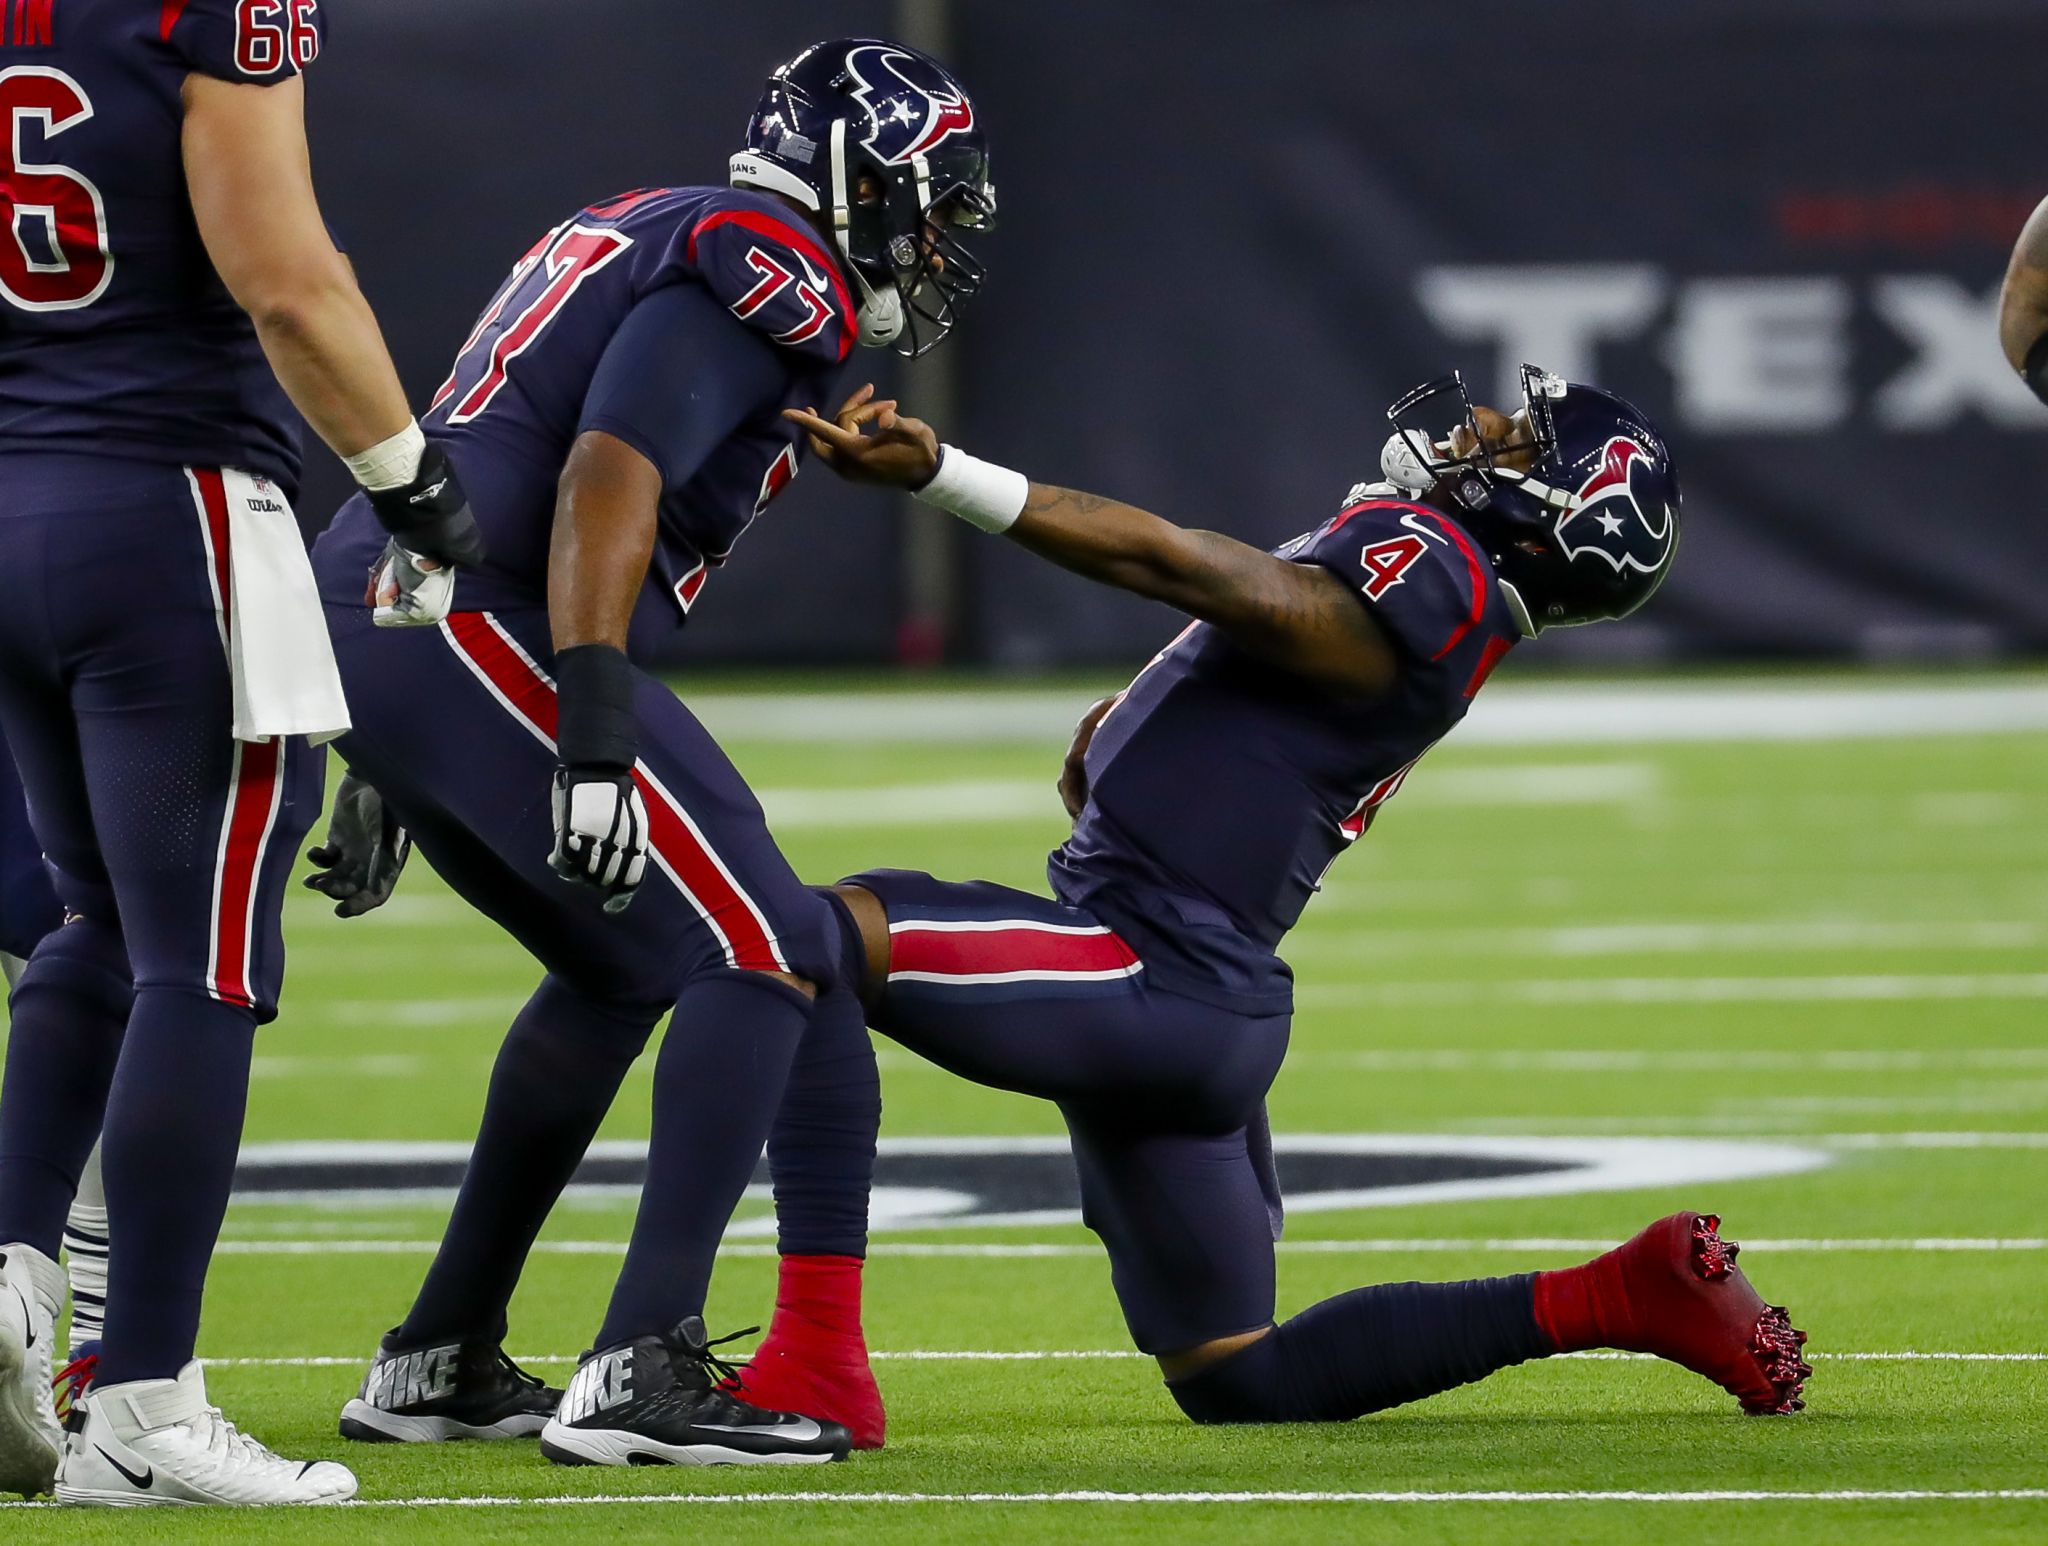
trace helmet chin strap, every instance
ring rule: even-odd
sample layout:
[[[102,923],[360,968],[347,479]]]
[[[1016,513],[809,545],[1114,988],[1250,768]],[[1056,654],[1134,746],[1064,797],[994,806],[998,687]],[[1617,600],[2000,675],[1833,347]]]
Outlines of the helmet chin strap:
[[[829,151],[833,193],[833,226],[835,238],[861,295],[856,319],[862,347],[885,347],[895,342],[905,328],[903,301],[892,284],[884,292],[875,289],[851,256],[850,217],[852,204],[845,147],[847,121],[841,117],[832,123]]]

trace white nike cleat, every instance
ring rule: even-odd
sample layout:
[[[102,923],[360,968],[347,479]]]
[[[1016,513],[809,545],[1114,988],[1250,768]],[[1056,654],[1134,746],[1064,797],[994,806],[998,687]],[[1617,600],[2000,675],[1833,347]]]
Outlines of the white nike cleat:
[[[85,1399],[83,1422],[69,1435],[56,1487],[58,1501],[68,1505],[117,1507],[200,1505],[242,1506],[334,1504],[355,1496],[357,1480],[347,1468],[332,1462],[287,1460],[241,1432],[207,1401],[200,1364],[189,1362],[176,1377],[92,1388]]]
[[[62,1449],[63,1435],[55,1413],[51,1390],[56,1318],[66,1290],[62,1269],[40,1252],[19,1243],[0,1247],[0,1493],[11,1492],[32,1497],[50,1490]]]

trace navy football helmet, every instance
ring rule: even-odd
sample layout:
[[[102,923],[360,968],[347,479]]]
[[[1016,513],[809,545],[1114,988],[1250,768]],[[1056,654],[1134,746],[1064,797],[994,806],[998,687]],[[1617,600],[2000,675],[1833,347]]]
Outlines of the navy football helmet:
[[[967,251],[956,232],[990,228],[995,216],[995,192],[989,179],[987,143],[974,106],[955,77],[936,60],[907,46],[868,37],[815,43],[773,72],[747,131],[746,149],[730,158],[730,182],[778,192],[830,217],[835,237],[861,289],[860,341],[867,346],[893,345],[907,357],[926,353],[946,336],[985,281],[986,268]],[[863,174],[880,186],[881,199],[863,203],[858,196]]]
[[[1618,396],[1524,365],[1522,372],[1523,417],[1533,462],[1521,470],[1501,465],[1483,439],[1463,379],[1456,373],[1413,389],[1387,410],[1396,432],[1383,452],[1382,467],[1389,479],[1416,495],[1435,488],[1488,550],[1505,597],[1524,632],[1628,617],[1654,594],[1670,569],[1678,546],[1680,495],[1673,459],[1664,438],[1640,411]],[[1442,435],[1445,397],[1453,398],[1473,449],[1457,455]]]

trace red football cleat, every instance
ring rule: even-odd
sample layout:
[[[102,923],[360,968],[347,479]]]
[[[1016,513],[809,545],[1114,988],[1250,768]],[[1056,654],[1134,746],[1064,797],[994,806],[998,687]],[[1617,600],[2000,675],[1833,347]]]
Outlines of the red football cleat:
[[[830,1359],[777,1347],[771,1336],[725,1387],[756,1407],[841,1423],[849,1430],[855,1449],[874,1450],[884,1446],[886,1415],[882,1397],[864,1352],[845,1359]]]
[[[1655,1354],[1714,1381],[1739,1399],[1745,1413],[1785,1416],[1803,1409],[1802,1388],[1812,1370],[1799,1354],[1807,1336],[1792,1326],[1784,1308],[1766,1305],[1735,1262],[1740,1246],[1719,1238],[1719,1216],[1687,1211],[1657,1221],[1628,1242],[1578,1268],[1537,1274],[1534,1309],[1540,1326],[1562,1352],[1601,1347]]]

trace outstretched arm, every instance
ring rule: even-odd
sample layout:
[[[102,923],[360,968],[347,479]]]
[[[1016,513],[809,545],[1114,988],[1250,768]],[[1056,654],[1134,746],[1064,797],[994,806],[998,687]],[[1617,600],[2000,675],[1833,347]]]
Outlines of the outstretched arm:
[[[2048,199],[2034,210],[2016,244],[2001,293],[2000,338],[2004,352],[2013,369],[2023,372],[2034,391],[2048,401]]]
[[[1397,662],[1391,646],[1349,587],[1321,566],[1290,563],[1219,533],[1183,528],[1146,511],[1094,494],[1032,482],[1014,521],[1002,527],[1003,534],[1039,555],[1088,578],[1167,604],[1221,630],[1241,647],[1275,665],[1335,687],[1361,693],[1383,693],[1393,682]],[[809,410],[789,410],[786,416],[808,429],[815,454],[844,477],[915,491],[928,485],[939,470],[940,446],[930,426],[897,412],[895,402],[874,399],[872,387],[862,387],[830,421]]]

